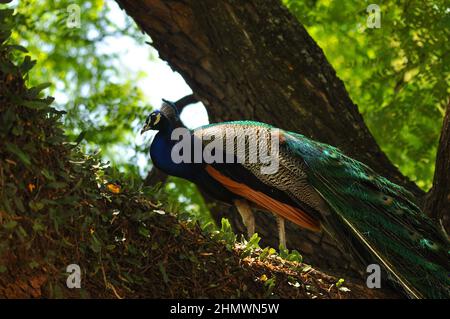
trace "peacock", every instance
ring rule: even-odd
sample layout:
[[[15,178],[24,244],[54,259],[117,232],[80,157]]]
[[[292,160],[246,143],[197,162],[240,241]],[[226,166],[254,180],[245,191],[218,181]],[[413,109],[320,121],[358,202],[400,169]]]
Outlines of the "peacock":
[[[178,111],[174,103],[164,100],[161,109],[153,111],[147,118],[141,133],[151,130],[157,131],[150,148],[150,155],[154,165],[167,174],[190,180],[216,200],[235,205],[241,216],[250,236],[255,232],[254,208],[271,212],[276,216],[280,245],[286,247],[284,219],[309,230],[327,232],[351,254],[365,265],[378,264],[387,275],[387,279],[411,298],[450,298],[450,243],[447,234],[422,212],[415,202],[412,194],[402,187],[377,174],[368,166],[343,154],[338,148],[312,140],[300,134],[276,128],[268,124],[252,121],[233,121],[207,125],[191,130],[184,128],[180,121]],[[277,169],[270,173],[264,172],[268,162],[252,160],[251,155],[262,158],[276,149]],[[209,147],[210,158],[196,159],[198,144],[204,152]],[[257,141],[265,141],[265,148],[248,150]],[[183,136],[185,148],[179,148]]]

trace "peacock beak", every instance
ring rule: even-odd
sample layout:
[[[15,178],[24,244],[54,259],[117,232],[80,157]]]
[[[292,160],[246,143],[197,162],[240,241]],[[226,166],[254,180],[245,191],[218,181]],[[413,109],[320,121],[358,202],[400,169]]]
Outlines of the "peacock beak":
[[[143,127],[140,132],[141,135],[147,131],[151,130],[150,129],[150,127],[151,126],[147,125]]]

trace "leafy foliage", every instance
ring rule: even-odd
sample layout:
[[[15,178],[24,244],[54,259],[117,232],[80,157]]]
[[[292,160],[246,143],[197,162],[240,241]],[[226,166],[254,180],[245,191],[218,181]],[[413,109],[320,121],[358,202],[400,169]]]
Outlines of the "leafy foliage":
[[[212,220],[207,207],[202,196],[195,186],[192,183],[180,178],[173,177],[169,177],[168,182],[164,185],[163,192],[166,197],[166,202],[171,203],[170,211],[174,212],[182,219],[188,221],[198,221],[203,228],[208,228],[215,229],[215,226]]]
[[[134,43],[147,46],[148,38],[139,31],[133,21],[123,13],[119,18],[113,8],[118,4],[101,0],[89,1],[80,1],[60,0],[56,1],[19,1],[13,21],[15,27],[12,32],[12,39],[26,46],[30,56],[38,60],[36,68],[30,69],[36,62],[29,57],[23,67],[31,70],[31,76],[26,78],[31,86],[44,82],[50,94],[56,95],[56,108],[65,112],[63,117],[65,133],[85,151],[97,154],[112,163],[116,170],[126,174],[129,179],[138,180],[142,177],[140,173],[149,171],[150,165],[138,167],[138,158],[144,158],[150,162],[146,144],[138,145],[135,141],[138,131],[152,107],[144,102],[146,98],[136,84],[145,74],[134,74],[126,69],[116,51],[110,49],[110,44],[119,39],[127,39]],[[184,217],[197,219],[203,224],[212,221],[200,195],[195,186],[180,179],[172,179],[165,189],[171,202],[180,204],[176,211],[182,212]],[[69,8],[74,6],[79,9],[80,17],[79,28],[68,25],[71,15]]]
[[[65,111],[64,128],[69,137],[74,140],[82,133],[83,141],[81,145],[84,149],[94,151],[101,148],[103,157],[109,159],[123,171],[138,177],[137,155],[145,151],[134,143],[135,135],[147,112],[151,107],[143,102],[146,98],[136,84],[143,74],[133,74],[122,66],[117,52],[109,49],[110,44],[118,35],[144,45],[145,38],[137,29],[133,21],[125,15],[118,19],[111,13],[114,2],[107,4],[104,0],[86,1],[59,0],[55,1],[18,1],[14,18],[15,27],[12,33],[12,39],[26,47],[31,57],[38,60],[37,67],[33,68],[30,76],[27,80],[31,86],[46,81],[50,94],[56,96],[56,108]],[[30,68],[37,62],[28,57],[24,67]],[[79,12],[79,25],[70,24]],[[134,156],[122,156],[131,150],[134,150]]]
[[[13,19],[11,10],[0,10],[1,33],[0,38],[0,120],[2,124],[0,131],[0,269],[10,280],[19,282],[31,272],[35,276],[44,273],[45,285],[40,281],[35,290],[18,292],[0,289],[0,295],[22,296],[26,292],[39,298],[41,294],[52,298],[71,295],[63,285],[66,275],[62,270],[69,264],[76,263],[82,265],[87,278],[87,285],[80,290],[80,296],[89,296],[89,290],[103,282],[115,295],[119,296],[114,287],[118,279],[107,280],[105,273],[110,272],[125,279],[127,284],[122,286],[122,290],[129,285],[147,282],[138,274],[127,274],[127,267],[147,265],[149,256],[145,249],[138,249],[139,241],[127,238],[130,231],[132,236],[147,238],[149,234],[145,223],[148,219],[159,215],[151,211],[158,206],[148,200],[150,190],[141,189],[141,184],[120,181],[121,175],[104,164],[95,156],[83,154],[75,143],[68,143],[62,129],[61,120],[62,113],[50,106],[52,99],[43,97],[40,91],[46,86],[40,85],[27,89],[24,84],[30,70],[30,58],[14,59],[22,62],[14,64],[10,59],[15,52],[28,53],[24,48],[9,44],[8,39]],[[117,254],[125,256],[121,261]],[[32,277],[34,283],[38,277]]]
[[[350,1],[333,1],[323,0],[313,1],[283,0],[287,6],[307,28],[309,32],[323,50],[340,78],[342,78],[351,97],[357,104],[369,128],[382,148],[402,172],[417,182],[420,187],[427,189],[431,186],[437,145],[445,106],[449,102],[450,62],[449,30],[450,20],[448,4],[444,0],[426,1],[390,1],[380,3],[381,21],[381,28],[368,28],[366,22],[370,14],[365,10],[370,2]]]

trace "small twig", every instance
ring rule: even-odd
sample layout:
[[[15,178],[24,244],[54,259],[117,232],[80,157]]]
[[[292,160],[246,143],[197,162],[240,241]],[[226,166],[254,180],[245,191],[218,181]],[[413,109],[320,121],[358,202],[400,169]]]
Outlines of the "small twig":
[[[103,264],[101,266],[103,276],[104,284],[105,282],[105,286],[108,290],[108,288],[112,290],[115,296],[119,299],[123,299],[117,292],[115,288],[112,284],[107,281],[105,272]]]

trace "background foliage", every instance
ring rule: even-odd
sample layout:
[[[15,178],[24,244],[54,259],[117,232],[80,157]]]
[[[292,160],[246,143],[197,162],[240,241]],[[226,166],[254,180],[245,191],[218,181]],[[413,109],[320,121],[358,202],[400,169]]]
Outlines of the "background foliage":
[[[119,18],[112,13],[113,7],[118,5],[113,1],[95,0],[91,1],[75,0],[56,0],[44,1],[24,0],[12,5],[17,10],[14,19],[15,27],[12,31],[12,39],[26,47],[31,57],[36,60],[37,65],[30,71],[30,75],[27,79],[28,84],[49,83],[48,93],[56,97],[55,107],[66,112],[63,118],[65,133],[74,141],[79,140],[83,150],[93,153],[99,151],[103,159],[110,161],[115,169],[125,174],[130,179],[140,180],[152,166],[138,167],[138,155],[145,155],[149,164],[150,160],[146,149],[148,144],[138,145],[135,141],[145,119],[152,107],[136,84],[146,73],[133,74],[125,67],[121,56],[109,47],[110,39],[126,37],[133,40],[136,45],[149,47],[147,43],[150,39],[138,30],[134,22],[124,13]],[[203,199],[194,186],[180,179],[170,178],[165,188],[172,203],[177,203],[175,210],[206,223],[210,221]],[[69,15],[68,9],[70,5],[77,5],[81,11],[79,28],[68,28],[67,23]],[[152,58],[149,51],[148,59]]]
[[[55,103],[56,108],[65,111],[64,126],[67,133],[73,140],[83,132],[83,147],[91,152],[101,148],[102,155],[112,162],[123,171],[137,176],[137,157],[122,156],[130,151],[143,152],[134,142],[136,133],[140,125],[151,108],[145,101],[143,94],[135,85],[144,74],[133,74],[124,68],[121,58],[114,50],[108,50],[108,40],[118,36],[128,36],[144,46],[145,37],[137,29],[133,21],[124,14],[123,21],[113,21],[114,17],[110,15],[113,2],[106,3],[102,0],[86,1],[53,0],[49,1],[24,0],[17,3],[12,38],[27,48],[31,57],[37,60],[37,66],[32,70],[28,79],[28,84],[33,85],[45,82],[51,82],[48,93],[56,97]],[[70,15],[69,9],[71,5],[78,5],[80,12],[80,27],[67,27]]]
[[[309,32],[323,50],[339,77],[343,80],[352,99],[358,106],[366,123],[379,144],[393,162],[405,174],[426,190],[431,186],[437,146],[446,103],[449,103],[450,91],[449,85],[450,81],[450,10],[449,3],[444,0],[423,1],[413,0],[387,1],[373,2],[352,0],[348,1],[312,0],[303,1],[295,0],[283,0],[287,6],[306,27]],[[370,3],[379,3],[381,15],[381,28],[367,28],[366,23],[368,16],[366,9]]]

